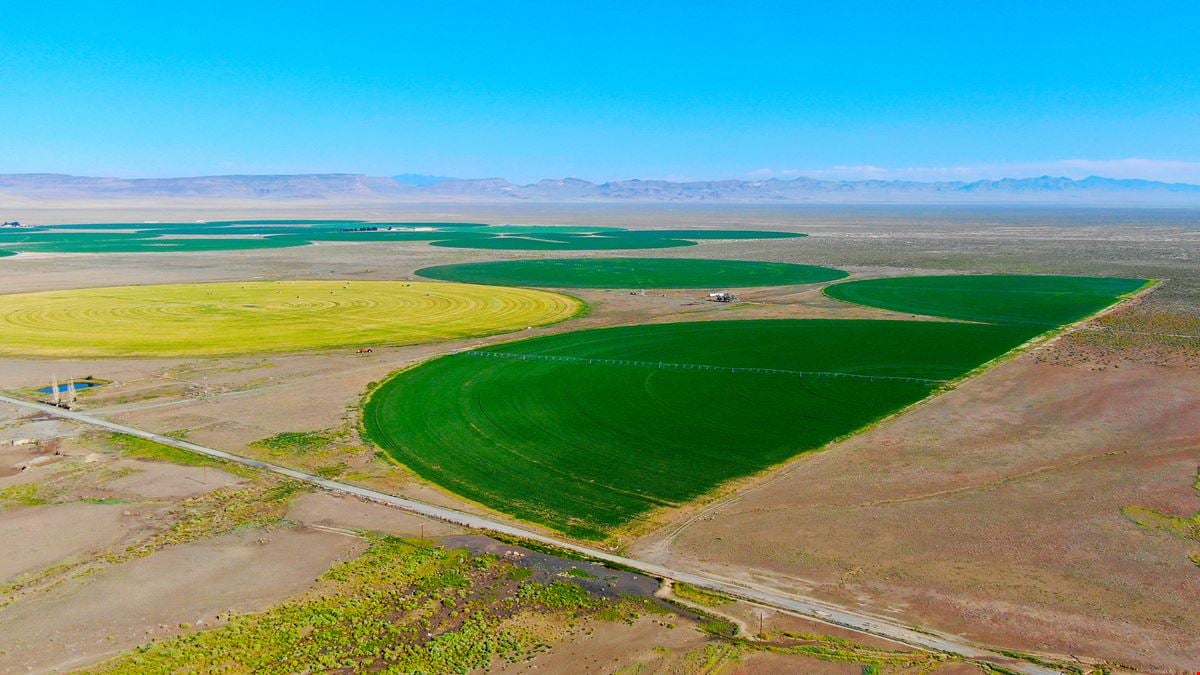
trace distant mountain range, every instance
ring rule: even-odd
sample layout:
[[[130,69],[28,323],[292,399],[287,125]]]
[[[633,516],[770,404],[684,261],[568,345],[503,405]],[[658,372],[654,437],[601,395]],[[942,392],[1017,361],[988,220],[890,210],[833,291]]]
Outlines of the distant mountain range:
[[[933,182],[871,180],[821,180],[803,177],[792,179],[697,181],[631,180],[596,183],[573,178],[547,179],[521,186],[502,179],[460,179],[412,174],[384,177],[350,174],[245,175],[139,179],[88,177],[54,174],[0,174],[0,207],[5,196],[38,201],[84,199],[255,199],[403,202],[623,202],[877,204],[900,203],[990,203],[1200,205],[1200,185],[1129,179],[1044,177],[994,180]]]

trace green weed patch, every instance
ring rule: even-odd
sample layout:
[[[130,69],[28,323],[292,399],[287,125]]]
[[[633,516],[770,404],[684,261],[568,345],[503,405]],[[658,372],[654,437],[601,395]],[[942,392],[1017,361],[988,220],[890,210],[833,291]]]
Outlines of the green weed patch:
[[[561,581],[545,584],[514,579],[515,564],[490,557],[473,557],[462,550],[448,550],[389,537],[376,539],[362,556],[329,569],[312,593],[257,614],[232,617],[226,626],[155,643],[118,657],[92,670],[105,673],[240,672],[284,673],[326,671],[451,673],[485,669],[496,659],[519,660],[546,649],[559,635],[546,633],[545,625],[565,625],[584,617],[603,619],[607,611],[619,606],[621,620],[631,620],[639,614],[640,600],[598,600],[576,585]]]

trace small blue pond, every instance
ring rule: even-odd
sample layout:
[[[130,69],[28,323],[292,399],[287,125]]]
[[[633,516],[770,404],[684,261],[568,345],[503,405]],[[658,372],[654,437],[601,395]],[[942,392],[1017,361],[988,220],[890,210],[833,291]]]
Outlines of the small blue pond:
[[[81,382],[75,382],[74,387],[77,391],[101,386],[101,383],[83,381]],[[39,393],[49,394],[53,392],[53,386],[48,386],[38,390]],[[60,393],[64,393],[68,391],[68,383],[63,383],[58,385],[58,390]]]

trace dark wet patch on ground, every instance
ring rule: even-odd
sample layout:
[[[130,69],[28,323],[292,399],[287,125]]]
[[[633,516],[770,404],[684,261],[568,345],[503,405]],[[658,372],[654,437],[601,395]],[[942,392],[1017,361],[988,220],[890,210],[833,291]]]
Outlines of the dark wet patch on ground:
[[[659,586],[659,580],[649,576],[621,570],[610,569],[599,563],[561,558],[502,542],[484,535],[456,535],[442,538],[438,541],[448,548],[463,548],[474,554],[487,554],[496,555],[532,572],[531,580],[546,583],[558,580],[572,581],[599,597],[614,599],[623,596],[653,597]]]

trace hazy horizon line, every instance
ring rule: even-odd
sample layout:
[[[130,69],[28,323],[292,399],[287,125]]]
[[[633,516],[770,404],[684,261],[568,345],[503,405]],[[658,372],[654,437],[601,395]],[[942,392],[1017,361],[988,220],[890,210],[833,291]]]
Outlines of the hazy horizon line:
[[[973,165],[934,167],[882,167],[874,165],[837,166],[805,169],[781,169],[763,168],[722,177],[709,177],[685,175],[641,176],[599,179],[582,175],[571,175],[511,178],[503,175],[446,175],[454,172],[430,172],[413,170],[384,172],[333,170],[276,170],[213,172],[182,172],[171,174],[132,175],[115,172],[88,173],[57,170],[0,172],[0,175],[15,176],[52,175],[85,178],[107,178],[123,180],[160,180],[204,178],[327,175],[365,176],[375,178],[401,178],[466,181],[504,180],[516,185],[530,185],[549,180],[578,180],[599,184],[633,181],[660,181],[679,183],[812,179],[826,181],[900,181],[920,183],[940,183],[1018,180],[1048,178],[1078,181],[1093,178],[1112,180],[1133,180],[1192,185],[1200,185],[1200,162],[1128,159],[1124,160],[1064,160],[1048,163]]]

